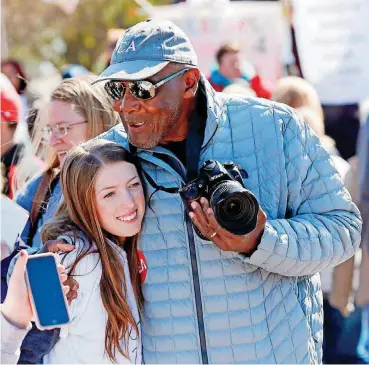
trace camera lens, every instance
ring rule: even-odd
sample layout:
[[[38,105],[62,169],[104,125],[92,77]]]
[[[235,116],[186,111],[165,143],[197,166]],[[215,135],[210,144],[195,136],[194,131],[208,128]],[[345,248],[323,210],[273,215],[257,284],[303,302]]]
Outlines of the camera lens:
[[[241,186],[238,182],[232,181],[226,181],[219,184],[212,193],[210,199],[210,204],[214,211],[217,222],[225,229],[233,234],[244,235],[251,232],[256,227],[259,205],[254,195],[249,191]]]
[[[236,218],[238,217],[245,212],[245,208],[243,202],[236,196],[231,196],[231,197],[225,200],[223,210],[230,216]]]

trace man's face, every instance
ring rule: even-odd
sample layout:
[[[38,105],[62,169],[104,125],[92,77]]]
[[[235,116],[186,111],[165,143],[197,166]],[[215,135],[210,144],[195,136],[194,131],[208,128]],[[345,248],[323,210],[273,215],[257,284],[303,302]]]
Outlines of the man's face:
[[[156,89],[156,94],[154,98],[149,100],[136,99],[127,89],[124,98],[115,109],[120,111],[120,116],[123,124],[127,132],[130,143],[140,148],[147,149],[152,148],[162,143],[170,136],[175,138],[177,128],[179,124],[183,109],[184,79],[184,75],[181,74],[163,85]],[[158,73],[147,80],[154,84],[179,70],[170,64]]]
[[[242,64],[241,55],[239,52],[235,53],[231,52],[233,53],[225,53],[222,57],[220,61],[219,68],[220,73],[229,79],[234,80],[242,77]]]

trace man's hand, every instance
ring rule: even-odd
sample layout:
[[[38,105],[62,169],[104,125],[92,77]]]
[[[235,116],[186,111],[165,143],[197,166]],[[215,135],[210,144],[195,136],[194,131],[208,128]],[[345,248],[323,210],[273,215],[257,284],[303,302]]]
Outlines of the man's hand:
[[[39,251],[39,253],[46,253],[50,252],[55,253],[61,253],[59,252],[65,253],[73,251],[75,249],[74,245],[69,244],[62,240],[50,240],[46,241]],[[73,299],[77,298],[79,285],[77,281],[70,277],[69,276],[65,282],[65,285],[68,285],[70,289],[67,295],[68,302],[70,305]]]
[[[1,308],[1,310],[5,318],[15,326],[20,329],[25,329],[31,320],[34,314],[33,313],[29,297],[28,289],[25,278],[25,274],[28,257],[28,251],[22,250],[18,259],[15,265],[13,273],[10,279],[6,298]],[[66,285],[67,275],[64,273],[65,269],[62,265],[58,265],[58,269],[61,281],[62,281],[64,293],[67,294],[69,290],[67,283]]]
[[[55,253],[64,252],[64,253],[73,251],[75,247],[72,245],[67,243],[63,240],[48,240],[50,241],[46,241],[44,245],[42,246],[38,252],[39,253]]]
[[[190,212],[189,215],[193,222],[203,235],[209,239],[223,251],[232,251],[240,253],[244,253],[247,255],[251,255],[256,249],[261,239],[265,227],[266,219],[266,214],[259,206],[257,224],[254,230],[248,234],[243,236],[232,234],[221,227],[216,220],[213,211],[209,206],[208,199],[202,198],[200,199],[201,205],[195,201],[190,204],[194,212]]]

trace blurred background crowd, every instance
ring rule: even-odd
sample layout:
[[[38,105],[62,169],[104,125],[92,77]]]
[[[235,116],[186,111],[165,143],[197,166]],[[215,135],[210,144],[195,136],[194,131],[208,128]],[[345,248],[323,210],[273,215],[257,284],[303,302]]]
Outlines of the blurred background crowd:
[[[287,104],[297,110],[319,137],[332,158],[354,201],[360,203],[360,195],[364,185],[369,186],[368,162],[369,158],[369,28],[367,24],[369,5],[367,0],[329,0],[324,1],[306,0],[254,1],[206,0],[3,0],[1,15],[1,147],[2,193],[13,199],[31,177],[42,171],[49,179],[46,186],[51,186],[53,168],[58,167],[57,155],[65,152],[73,145],[87,138],[91,138],[112,126],[108,124],[98,127],[94,123],[105,119],[102,115],[90,116],[86,128],[75,128],[74,139],[62,143],[54,140],[71,134],[69,125],[77,125],[72,114],[55,100],[78,105],[87,116],[89,107],[101,97],[94,95],[95,100],[84,106],[80,98],[88,83],[108,65],[119,36],[129,27],[150,17],[158,17],[170,19],[180,26],[190,38],[198,55],[200,70],[205,74],[216,91],[244,94],[253,97],[260,97]],[[368,249],[369,245],[368,222],[365,235],[364,231],[362,250],[352,259],[337,267],[334,271],[321,273],[324,303],[324,363],[369,363],[369,261]],[[43,105],[54,101],[53,109],[58,130],[54,132],[51,121],[42,115]],[[23,193],[23,199],[44,201],[46,192],[37,189],[39,196],[32,192]],[[54,153],[54,159],[45,158],[48,149]],[[44,214],[46,209],[42,206],[35,216]],[[31,202],[29,209],[33,215]]]

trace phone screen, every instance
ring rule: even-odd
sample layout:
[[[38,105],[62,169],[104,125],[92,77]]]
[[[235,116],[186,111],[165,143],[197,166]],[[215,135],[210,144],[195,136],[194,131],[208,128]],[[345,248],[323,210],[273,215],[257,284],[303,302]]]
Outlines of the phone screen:
[[[52,256],[36,255],[30,257],[27,263],[27,271],[28,281],[33,298],[35,309],[41,326],[45,327],[65,324],[69,322],[69,316],[65,301],[64,296],[60,282],[55,259]]]

